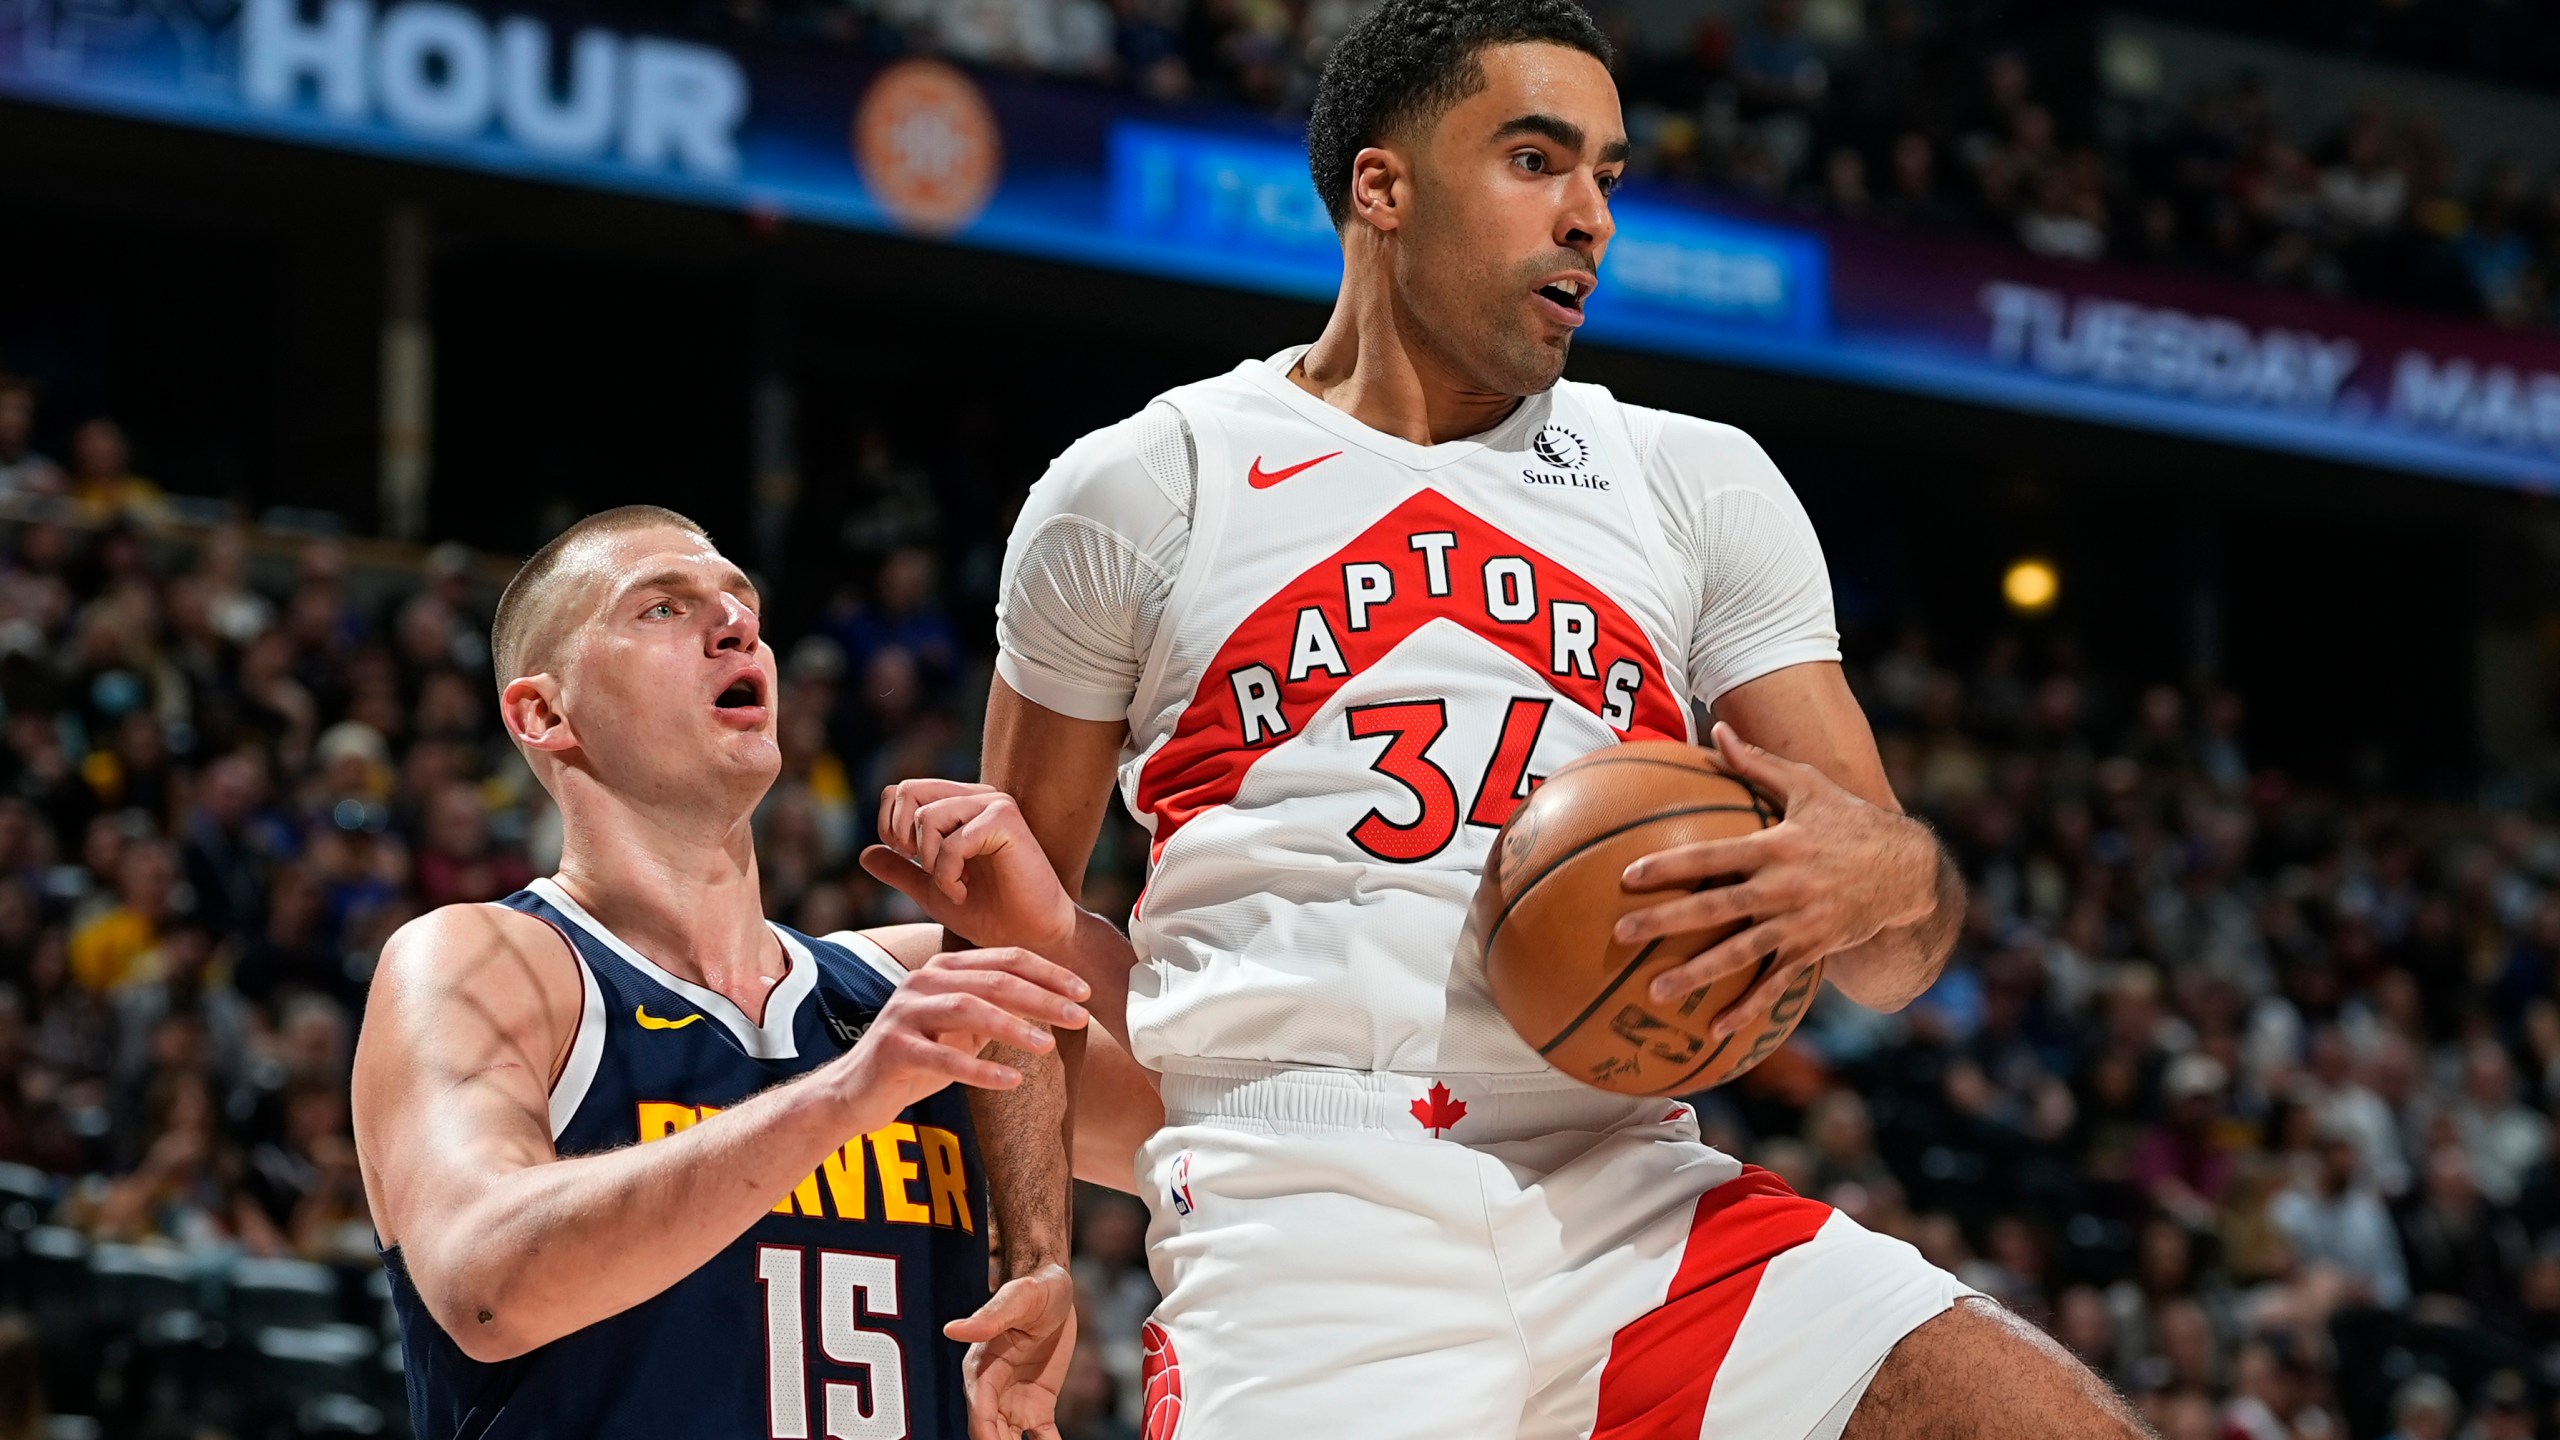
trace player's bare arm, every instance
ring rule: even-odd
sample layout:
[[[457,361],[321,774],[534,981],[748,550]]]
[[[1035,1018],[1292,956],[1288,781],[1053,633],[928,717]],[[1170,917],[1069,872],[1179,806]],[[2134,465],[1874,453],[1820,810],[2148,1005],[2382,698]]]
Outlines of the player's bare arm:
[[[891,843],[867,851],[862,861],[871,874],[903,892],[937,920],[1000,944],[1024,947],[1067,966],[1092,985],[1081,1062],[1070,1075],[1075,1097],[1072,1157],[1076,1178],[1135,1194],[1133,1163],[1137,1148],[1164,1123],[1156,1076],[1130,1055],[1125,1008],[1135,951],[1116,925],[1070,901],[1014,798],[988,785],[932,779],[901,782],[884,793],[879,833]]]
[[[1827,977],[1850,998],[1877,1010],[1897,1010],[1927,989],[1942,969],[1961,921],[1965,896],[1960,873],[1930,828],[1905,814],[1890,787],[1868,725],[1836,662],[1790,666],[1737,687],[1718,699],[1715,744],[1729,767],[1780,802],[1786,817],[1776,826],[1747,836],[1673,848],[1630,865],[1625,884],[1636,890],[1688,888],[1712,877],[1736,877],[1732,883],[1696,890],[1627,916],[1617,932],[1624,942],[1750,923],[1655,983],[1656,998],[1670,1000],[1777,955],[1779,961],[1715,1023],[1720,1038],[1758,1020],[1806,967],[1827,960]]]
[[[617,1313],[673,1286],[746,1230],[845,1138],[892,1122],[902,1109],[951,1082],[1001,1090],[1021,1083],[1019,1072],[977,1054],[990,1038],[1042,1053],[1052,1046],[1047,1027],[1081,1024],[1083,985],[1062,968],[1019,950],[936,957],[908,980],[853,1049],[832,1063],[657,1143],[564,1160],[551,1148],[548,1092],[579,1023],[582,990],[568,946],[544,921],[496,906],[451,906],[408,924],[386,945],[355,1062],[354,1105],[360,1155],[383,1245],[399,1247],[427,1308],[474,1360],[506,1360]]]
[[[986,1160],[1000,1246],[997,1263],[1003,1282],[994,1300],[972,1320],[946,1332],[973,1343],[969,1362],[973,1440],[990,1440],[1047,1425],[1075,1342],[1072,1291],[1064,1270],[1070,1247],[1073,1113],[1068,1080],[1082,1059],[1081,1033],[1068,1036],[1052,1051],[1018,1054],[1000,1048],[994,1053],[1021,1066],[1026,1082],[1011,1093],[972,1092],[972,1118],[983,1144],[997,1147]],[[1030,749],[1001,706],[1006,687],[999,680],[987,723],[984,775],[1002,789],[1071,759]],[[1041,849],[1055,860],[1073,842],[1074,870],[1056,875],[1068,896],[1080,891],[1083,862],[1089,855],[1107,795],[1110,760],[1103,759],[1103,782],[1077,807],[1060,807],[1081,818],[1080,844],[1061,828],[1055,847],[1044,837]],[[1053,807],[1068,791],[1043,791],[1037,803]],[[902,822],[884,812],[884,835]]]

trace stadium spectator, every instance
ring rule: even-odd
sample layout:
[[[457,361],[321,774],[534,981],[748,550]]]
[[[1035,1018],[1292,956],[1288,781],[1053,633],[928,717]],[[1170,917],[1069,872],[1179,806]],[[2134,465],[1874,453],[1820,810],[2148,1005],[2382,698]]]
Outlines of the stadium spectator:
[[[2144,1133],[2132,1158],[2133,1178],[2160,1210],[2196,1230],[2210,1230],[2215,1222],[2217,1207],[2234,1174],[2234,1163],[2224,1127],[2228,1080],[2226,1068],[2211,1055],[2193,1052],[2178,1056],[2168,1067],[2161,1086],[2167,1113]]]
[[[257,1203],[246,1183],[246,1164],[237,1146],[223,1133],[211,1085],[200,1071],[176,1069],[162,1072],[154,1082],[143,1117],[145,1138],[139,1163],[123,1176],[74,1194],[72,1215],[101,1240],[123,1243],[153,1242],[196,1251],[236,1250],[266,1257],[285,1252],[285,1236]]]
[[[61,494],[67,482],[58,465],[32,448],[35,413],[34,387],[20,377],[0,372],[0,496]]]
[[[2518,1280],[2528,1265],[2527,1235],[2509,1212],[2489,1205],[2476,1188],[2468,1154],[2458,1146],[2445,1145],[2429,1157],[2424,1190],[2403,1221],[2411,1291],[2427,1303],[2421,1309],[2457,1324],[2503,1320],[2514,1312]]]
[[[83,423],[73,434],[69,494],[84,516],[95,523],[131,516],[147,519],[159,518],[166,510],[166,496],[157,485],[132,472],[128,444],[122,427],[109,418],[97,417]]]
[[[2459,1402],[2451,1385],[2434,1374],[2420,1374],[2403,1383],[2391,1403],[2395,1425],[2386,1440],[2451,1440],[2459,1419]]]
[[[521,857],[493,850],[480,791],[459,779],[438,788],[429,801],[415,873],[417,904],[428,909],[448,904],[497,900],[513,893],[534,878],[531,868]]]
[[[91,831],[100,843],[92,853],[113,856],[114,897],[70,932],[70,958],[74,980],[96,994],[109,994],[133,982],[156,978],[161,928],[173,913],[178,873],[167,845],[151,837],[123,840],[115,822],[103,819]]]
[[[2387,1210],[2369,1182],[2356,1136],[2338,1127],[2322,1132],[2315,1171],[2302,1176],[2269,1203],[2269,1218],[2291,1247],[2295,1260],[2305,1267],[2334,1267],[2364,1302],[2397,1309],[2409,1300],[2410,1284],[2399,1239]]]

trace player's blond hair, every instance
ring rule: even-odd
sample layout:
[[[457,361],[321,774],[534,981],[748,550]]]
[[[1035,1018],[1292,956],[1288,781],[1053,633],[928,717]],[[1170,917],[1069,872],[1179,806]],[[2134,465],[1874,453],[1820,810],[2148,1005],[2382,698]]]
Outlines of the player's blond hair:
[[[674,528],[709,542],[710,536],[701,524],[677,512],[655,505],[628,505],[592,514],[572,524],[539,549],[520,568],[502,594],[491,627],[491,652],[496,681],[502,690],[511,681],[549,668],[556,654],[562,600],[582,576],[571,562],[586,543],[648,528]]]

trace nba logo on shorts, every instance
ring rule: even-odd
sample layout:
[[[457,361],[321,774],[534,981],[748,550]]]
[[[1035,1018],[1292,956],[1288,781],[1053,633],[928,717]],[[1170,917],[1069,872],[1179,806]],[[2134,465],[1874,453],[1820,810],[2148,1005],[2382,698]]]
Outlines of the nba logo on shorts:
[[[1178,1152],[1172,1163],[1169,1191],[1171,1204],[1178,1216],[1187,1217],[1193,1212],[1193,1203],[1188,1184],[1191,1165],[1190,1151]]]

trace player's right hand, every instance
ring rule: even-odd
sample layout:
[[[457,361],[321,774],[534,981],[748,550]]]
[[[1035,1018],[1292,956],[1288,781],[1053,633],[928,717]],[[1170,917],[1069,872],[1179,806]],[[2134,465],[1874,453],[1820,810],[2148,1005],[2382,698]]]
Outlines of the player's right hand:
[[[865,870],[917,903],[931,919],[974,943],[1022,946],[1045,953],[1060,953],[1075,930],[1080,915],[1012,796],[986,785],[939,779],[912,779],[885,787],[877,825],[882,842],[860,856]]]
[[[1066,968],[1021,949],[999,948],[940,954],[909,974],[841,1063],[850,1098],[867,1113],[885,1106],[889,1116],[953,1083],[1000,1090],[1015,1087],[1023,1078],[1014,1068],[980,1057],[980,1050],[993,1041],[1038,1054],[1053,1049],[1052,1028],[1081,1028],[1089,1017],[1080,1002],[1091,994],[1088,985]]]

